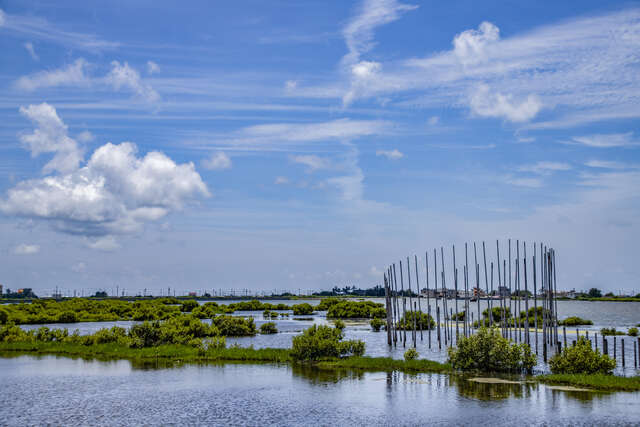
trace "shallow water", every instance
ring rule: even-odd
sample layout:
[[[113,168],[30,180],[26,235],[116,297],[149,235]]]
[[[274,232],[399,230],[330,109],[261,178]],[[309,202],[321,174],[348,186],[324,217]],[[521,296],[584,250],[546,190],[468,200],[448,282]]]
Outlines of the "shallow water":
[[[584,335],[586,330],[590,331],[591,340],[602,326],[616,326],[621,329],[637,324],[640,320],[640,302],[596,302],[558,301],[560,318],[576,315],[593,320],[595,325],[587,327],[579,327],[580,334]],[[326,312],[318,312],[311,316],[291,316],[275,320],[264,319],[261,311],[238,311],[233,315],[254,318],[258,327],[269,320],[276,323],[279,333],[272,335],[257,335],[253,337],[227,338],[228,345],[237,344],[243,347],[266,348],[291,348],[291,339],[313,324],[326,324],[332,322],[326,318]],[[390,357],[398,359],[402,358],[405,350],[412,346],[411,332],[408,332],[406,346],[399,342],[396,347],[388,348],[386,332],[373,332],[366,320],[346,320],[345,339],[360,339],[366,343],[366,355]],[[636,375],[640,372],[634,365],[634,343],[638,342],[637,338],[620,336],[616,338],[617,367],[615,373],[619,375]],[[429,347],[429,331],[423,331],[422,340],[418,331],[416,347],[422,358],[443,362],[447,359],[447,346],[443,341],[441,349],[438,346],[435,330],[431,335],[432,341]],[[51,328],[67,328],[71,331],[77,328],[81,334],[89,334],[106,327],[119,326],[127,328],[138,322],[126,321],[112,322],[83,322],[71,324],[46,324]],[[542,334],[538,333],[538,365],[535,369],[536,373],[548,372],[548,367],[543,361]],[[576,328],[572,327],[566,330],[567,344],[571,345],[572,341],[576,339]],[[269,301],[275,304],[282,302],[291,304],[305,302],[300,300]],[[622,367],[622,338],[625,346],[625,368]],[[613,356],[613,337],[608,337],[610,355]],[[23,325],[23,329],[34,329],[43,325]],[[532,348],[535,352],[535,333],[531,333]],[[602,351],[602,338],[598,332],[598,348]],[[486,306],[487,301],[481,301],[481,312]],[[559,328],[559,339],[563,343],[562,329]],[[314,305],[318,304],[319,300],[306,300]],[[554,353],[549,347],[549,358]],[[460,323],[460,332],[462,335],[462,323]],[[452,334],[455,338],[455,325]],[[609,322],[615,318],[617,323]],[[456,304],[449,301],[450,306]]]
[[[0,425],[119,425],[162,424],[203,425],[406,425],[431,424],[482,425],[516,424],[531,425],[632,425],[640,419],[639,393],[602,393],[557,391],[534,383],[508,384],[478,384],[463,378],[437,374],[361,373],[294,368],[287,366],[247,364],[189,365],[167,368],[136,366],[127,361],[102,362],[68,358],[20,356],[13,358],[0,358]]]

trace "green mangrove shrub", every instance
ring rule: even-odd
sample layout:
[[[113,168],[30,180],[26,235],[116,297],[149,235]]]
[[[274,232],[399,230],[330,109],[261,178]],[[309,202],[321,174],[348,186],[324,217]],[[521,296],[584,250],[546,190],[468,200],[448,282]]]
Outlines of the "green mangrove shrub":
[[[404,352],[404,359],[405,361],[409,361],[417,359],[419,356],[419,355],[418,351],[414,348],[410,348]]]
[[[601,354],[598,350],[593,349],[590,342],[584,337],[579,337],[575,345],[563,348],[561,353],[555,354],[549,361],[550,368],[553,374],[611,374],[616,365],[615,360],[606,355]]]
[[[373,331],[378,332],[379,332],[384,325],[385,323],[382,319],[376,318],[370,320],[370,325]]]
[[[185,312],[192,312],[195,308],[199,306],[198,302],[196,300],[190,299],[192,300],[187,300],[183,302],[180,308],[180,311]]]
[[[227,336],[252,336],[256,334],[256,327],[253,318],[247,318],[235,317],[227,315],[221,315],[212,319],[212,324],[218,328],[220,335]]]
[[[593,321],[586,319],[581,318],[577,316],[572,316],[558,322],[559,325],[564,326],[574,326],[589,325],[593,325]]]
[[[415,320],[416,330],[425,330],[432,329],[436,326],[432,316],[428,314],[423,312],[413,311],[407,311],[403,316],[397,323],[397,330],[414,330],[414,322]]]
[[[291,356],[293,360],[300,361],[316,361],[324,359],[332,359],[350,355],[357,356],[363,356],[365,349],[364,341],[356,340],[343,341],[343,333],[341,329],[333,328],[322,325],[313,325],[301,334],[293,338],[292,343]]]
[[[327,318],[337,318],[341,319],[348,318],[386,318],[386,312],[383,305],[381,304],[370,301],[348,301],[344,300],[330,306],[327,311]]]
[[[7,323],[9,316],[8,312],[5,310],[0,308],[0,324],[3,324]]]
[[[292,306],[291,309],[293,310],[293,314],[296,315],[310,315],[314,312],[313,306],[307,303],[303,303],[301,304],[297,304]]]
[[[278,333],[278,331],[275,323],[273,322],[266,322],[260,326],[260,333],[263,334],[274,334]]]
[[[632,327],[628,329],[627,334],[627,335],[635,337],[638,336],[638,328],[636,327]]]
[[[335,328],[340,330],[344,330],[346,326],[346,325],[343,320],[338,319],[333,322]]]
[[[622,331],[619,331],[614,327],[610,328],[601,328],[601,335],[605,336],[618,335],[624,335],[626,334]]]
[[[316,306],[316,310],[319,311],[327,311],[331,306],[339,303],[343,301],[342,299],[333,297],[329,297],[331,298],[326,298],[322,299],[320,303]]]
[[[527,343],[516,344],[501,336],[500,330],[496,327],[491,328],[481,327],[476,334],[468,337],[460,338],[457,348],[450,347],[448,351],[449,361],[454,369],[465,371],[474,370],[488,372],[516,372],[525,371],[530,372],[536,364],[536,359]]]

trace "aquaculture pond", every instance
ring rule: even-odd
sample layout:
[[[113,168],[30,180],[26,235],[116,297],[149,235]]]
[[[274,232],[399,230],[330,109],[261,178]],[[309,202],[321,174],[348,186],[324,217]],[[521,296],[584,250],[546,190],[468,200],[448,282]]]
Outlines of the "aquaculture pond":
[[[0,357],[0,425],[156,425],[160,424],[193,425],[402,425],[435,424],[480,425],[520,424],[525,425],[632,425],[640,419],[640,393],[601,393],[559,390],[538,383],[490,384],[474,382],[471,378],[436,374],[360,373],[349,371],[320,371],[315,369],[265,364],[186,365],[178,366],[137,365],[127,361],[98,361],[49,356]]]

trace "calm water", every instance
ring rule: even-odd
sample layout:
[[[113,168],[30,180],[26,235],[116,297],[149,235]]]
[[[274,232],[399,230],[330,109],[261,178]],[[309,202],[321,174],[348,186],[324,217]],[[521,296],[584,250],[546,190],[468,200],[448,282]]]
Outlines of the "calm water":
[[[594,326],[580,327],[581,335],[588,329],[592,340],[602,326],[613,326],[623,330],[640,322],[640,302],[594,302],[560,301],[558,307],[561,319],[573,315],[593,320]],[[291,316],[287,318],[274,320],[264,319],[261,312],[244,312],[238,311],[234,315],[254,318],[258,327],[268,321],[274,321],[280,333],[273,335],[258,335],[251,337],[227,338],[228,345],[237,344],[243,347],[266,348],[291,348],[291,339],[313,324],[322,324],[331,323],[326,318],[326,312],[319,312],[311,316]],[[366,355],[402,358],[405,350],[412,345],[410,335],[407,333],[407,348],[400,344],[394,348],[388,348],[386,341],[386,332],[373,333],[367,321],[346,321],[345,338],[350,339],[360,339],[366,343]],[[630,337],[618,337],[616,341],[618,366],[615,373],[619,375],[635,375],[639,373],[634,366],[634,344],[637,340]],[[442,349],[438,348],[435,331],[432,334],[432,341],[429,347],[428,331],[423,331],[422,339],[418,336],[416,347],[422,358],[444,362],[447,358],[446,345],[442,344]],[[129,328],[134,322],[118,321],[116,322],[85,322],[73,324],[47,324],[52,328],[61,328],[78,329],[81,334],[91,334],[104,327],[119,326]],[[546,372],[548,368],[542,359],[542,335],[539,333],[539,361],[535,372]],[[576,328],[568,328],[567,333],[567,344],[576,339]],[[316,306],[320,300],[298,301],[270,301],[275,304],[282,302],[289,304],[307,302]],[[623,370],[621,360],[622,338],[624,338],[626,365]],[[610,355],[613,355],[613,338],[609,336]],[[26,329],[38,328],[42,325],[22,325]],[[598,346],[602,350],[602,337],[598,336]],[[535,350],[535,334],[531,339],[533,349]],[[481,311],[486,307],[486,301],[481,301]],[[472,309],[477,310],[475,303]],[[456,305],[449,301],[449,305]],[[462,308],[462,301],[458,302]],[[460,328],[462,334],[462,323]]]
[[[411,375],[403,374],[329,372],[272,365],[189,365],[167,368],[136,366],[127,361],[105,362],[66,358],[21,356],[13,358],[0,358],[0,425],[167,425],[416,425],[420,424],[493,425],[511,424],[534,425],[635,425],[640,419],[640,395],[636,393],[618,393],[608,394],[560,391],[532,383],[510,385],[478,384],[463,378],[432,374]]]

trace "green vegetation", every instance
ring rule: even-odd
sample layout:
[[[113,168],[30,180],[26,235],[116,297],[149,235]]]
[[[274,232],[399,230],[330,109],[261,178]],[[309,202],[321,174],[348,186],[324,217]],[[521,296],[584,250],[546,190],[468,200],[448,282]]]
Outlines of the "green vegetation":
[[[274,334],[278,333],[278,331],[275,323],[273,322],[266,322],[260,326],[260,333],[263,334]]]
[[[330,307],[343,301],[345,301],[343,299],[332,297],[328,298],[326,298],[322,299],[320,303],[316,306],[316,310],[319,311],[327,311]]]
[[[338,329],[343,330],[346,326],[344,322],[342,320],[338,319],[336,321],[335,319],[333,323],[335,328]]]
[[[598,298],[602,297],[602,293],[599,289],[595,288],[591,288],[588,293],[588,296],[591,298]]]
[[[243,301],[229,304],[226,306],[231,312],[236,311],[252,311],[275,310],[289,310],[292,308],[284,303],[276,304],[264,303],[254,299],[249,301]]]
[[[481,327],[476,334],[469,337],[461,338],[456,348],[450,347],[448,351],[449,355],[449,361],[454,369],[466,371],[473,370],[488,372],[514,372],[525,371],[530,372],[536,364],[536,359],[527,344],[513,344],[507,339],[502,337],[498,328],[489,328]]]
[[[561,353],[556,354],[548,361],[553,374],[611,374],[616,365],[615,360],[606,355],[601,354],[598,350],[593,349],[589,340],[584,337],[579,337],[575,345],[563,348]]]
[[[354,357],[356,356],[330,361],[322,361],[317,363],[316,366],[322,369],[337,369],[341,368],[368,371],[382,371],[389,372],[393,371],[414,372],[430,372],[437,373],[448,372],[450,369],[450,365],[424,359],[418,359],[407,361],[383,357]]]
[[[398,330],[414,330],[414,323],[417,330],[424,330],[433,329],[435,326],[435,322],[431,315],[421,312],[407,311],[402,318],[398,321],[397,326]]]
[[[301,304],[297,304],[292,306],[291,309],[293,310],[293,314],[296,315],[310,315],[314,312],[313,306],[307,303],[303,303]]]
[[[473,327],[476,328],[479,326],[489,327],[493,324],[502,322],[504,313],[506,323],[510,326],[524,325],[527,319],[531,328],[536,324],[536,317],[538,325],[542,324],[543,318],[543,307],[532,307],[527,311],[521,311],[517,318],[512,315],[509,307],[493,307],[491,311],[491,322],[489,319],[489,312],[487,308],[483,312],[483,319],[479,322],[474,320]]]
[[[638,336],[638,328],[636,327],[631,327],[627,332],[628,335],[631,336],[635,337]]]
[[[589,325],[593,325],[592,321],[587,319],[583,319],[577,316],[572,316],[558,322],[559,325],[564,326],[572,326]]]
[[[385,324],[385,323],[382,319],[376,318],[370,320],[370,325],[373,331],[375,332],[379,332],[381,329]]]
[[[195,308],[199,306],[198,302],[195,300],[187,300],[182,303],[182,304],[180,308],[180,311],[185,312],[192,312]]]
[[[331,304],[327,310],[327,318],[386,318],[386,313],[383,304],[377,303],[370,301],[339,301],[341,302]]]
[[[420,356],[419,355],[418,351],[414,348],[410,348],[404,352],[404,360],[407,361],[411,361],[416,359]]]
[[[566,385],[584,388],[589,388],[601,391],[640,391],[640,377],[636,376],[632,377],[624,377],[602,374],[587,375],[583,374],[551,374],[537,377],[540,382],[553,385]]]
[[[357,340],[343,341],[343,333],[342,329],[315,325],[305,330],[302,335],[294,337],[292,343],[291,356],[294,360],[307,362],[330,358],[337,358],[349,355],[360,356],[364,355],[365,347],[364,342]]]
[[[616,328],[602,328],[601,331],[601,335],[605,336],[618,335],[625,335],[625,333],[621,331],[617,331]]]

